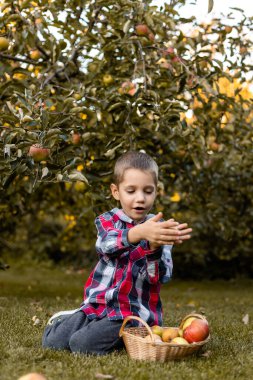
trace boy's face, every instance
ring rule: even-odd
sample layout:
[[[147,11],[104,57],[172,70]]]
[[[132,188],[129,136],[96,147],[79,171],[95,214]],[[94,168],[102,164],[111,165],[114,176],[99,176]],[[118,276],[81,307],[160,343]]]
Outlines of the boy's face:
[[[121,206],[126,215],[135,221],[139,221],[143,220],[148,213],[152,207],[156,197],[156,187],[153,176],[150,172],[137,169],[127,169],[124,174],[123,180],[118,186],[114,184],[111,185],[111,191],[113,196],[116,200],[120,201]]]

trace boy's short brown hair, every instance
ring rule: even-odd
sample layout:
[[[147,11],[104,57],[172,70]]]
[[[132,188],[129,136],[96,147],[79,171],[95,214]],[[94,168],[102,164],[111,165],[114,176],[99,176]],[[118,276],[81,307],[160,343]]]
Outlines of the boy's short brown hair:
[[[114,174],[113,178],[114,182],[117,186],[122,182],[124,175],[125,171],[132,168],[150,172],[154,178],[154,182],[157,186],[158,178],[158,167],[155,161],[147,154],[142,152],[136,151],[128,151],[118,158],[115,164],[114,170]]]

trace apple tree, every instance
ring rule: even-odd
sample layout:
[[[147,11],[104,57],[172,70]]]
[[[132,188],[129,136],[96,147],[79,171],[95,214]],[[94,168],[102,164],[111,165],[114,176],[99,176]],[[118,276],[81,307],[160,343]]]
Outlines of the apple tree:
[[[5,252],[25,252],[55,259],[68,258],[72,260],[85,257],[91,260],[95,236],[93,223],[94,215],[111,207],[109,188],[114,161],[119,155],[129,149],[144,150],[156,159],[161,169],[157,207],[167,218],[171,215],[180,220],[187,220],[194,228],[194,239],[181,249],[181,262],[197,263],[206,268],[209,262],[232,261],[243,255],[246,265],[253,234],[248,221],[252,211],[250,196],[250,170],[252,158],[252,114],[249,96],[244,95],[250,69],[250,41],[247,32],[251,27],[250,20],[245,16],[233,27],[221,20],[198,26],[193,16],[188,19],[182,18],[178,9],[183,0],[158,8],[149,1],[109,1],[101,0],[79,1],[5,1],[1,6],[0,33],[0,63],[1,203],[3,234],[0,242]],[[232,95],[221,89],[225,79],[232,84]],[[194,34],[185,33],[183,26],[188,26]],[[236,221],[240,214],[240,226]]]

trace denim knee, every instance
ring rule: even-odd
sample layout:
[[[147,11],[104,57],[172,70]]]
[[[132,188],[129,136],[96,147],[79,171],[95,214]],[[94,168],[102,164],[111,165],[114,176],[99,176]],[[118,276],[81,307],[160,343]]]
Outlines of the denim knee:
[[[90,344],[90,339],[82,335],[82,336],[77,332],[71,336],[71,337],[69,341],[69,345],[71,352],[75,353],[79,353],[90,354],[96,353],[92,348],[92,344]]]
[[[58,350],[62,350],[66,349],[69,350],[69,347],[68,342],[64,341],[64,339],[61,339],[53,334],[51,326],[46,326],[42,339],[42,347],[44,348],[48,348]]]

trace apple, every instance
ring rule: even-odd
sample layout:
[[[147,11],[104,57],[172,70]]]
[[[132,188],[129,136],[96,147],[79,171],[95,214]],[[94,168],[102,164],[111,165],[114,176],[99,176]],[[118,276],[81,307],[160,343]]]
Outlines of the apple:
[[[176,328],[170,327],[168,328],[164,328],[163,331],[162,336],[162,340],[165,342],[169,342],[175,338],[178,337],[178,329]]]
[[[20,377],[18,380],[46,380],[46,379],[42,374],[36,373],[29,373],[25,375]]]
[[[33,158],[35,162],[39,162],[47,159],[50,154],[50,149],[44,147],[39,144],[35,144],[31,146],[30,146],[28,155]]]
[[[76,100],[78,101],[82,99],[82,95],[80,93],[76,93],[73,95],[75,99]]]
[[[168,47],[167,49],[163,50],[163,56],[167,56],[167,55],[171,56],[175,56],[176,55],[175,50],[173,47]]]
[[[9,45],[9,41],[8,39],[4,37],[0,37],[0,51],[4,51],[8,49]]]
[[[103,77],[103,82],[105,86],[107,86],[113,83],[114,81],[113,77],[111,77],[113,76],[109,74],[105,74]]]
[[[33,49],[35,50],[31,50],[29,54],[31,59],[36,60],[36,61],[42,56],[41,52],[37,49]]]
[[[137,85],[130,81],[127,81],[122,83],[121,88],[118,89],[120,90],[118,90],[120,94],[128,94],[132,96],[134,96],[137,91]]]
[[[87,189],[87,184],[81,181],[76,181],[74,184],[74,189],[78,192],[82,193],[83,192]]]
[[[140,24],[136,26],[135,29],[137,35],[140,36],[148,36],[149,34],[150,32],[151,34],[150,30],[147,25],[143,24]]]
[[[155,343],[162,343],[162,339],[161,336],[158,335],[153,333],[153,336]],[[152,342],[152,339],[150,335],[147,335],[144,339],[148,342]]]
[[[240,49],[240,54],[243,55],[247,53],[248,51],[246,46],[241,46]]]
[[[187,340],[181,337],[174,337],[176,338],[172,339],[170,343],[184,345],[188,345],[189,343]]]
[[[161,337],[162,337],[163,332],[163,328],[162,327],[158,325],[155,325],[151,327],[152,333],[157,335]]]
[[[172,57],[171,61],[174,62],[181,62],[181,59],[177,56],[173,56],[175,57]]]
[[[81,139],[81,135],[78,133],[73,133],[71,138],[73,145],[77,145],[79,144]]]
[[[192,321],[196,319],[196,317],[189,317],[191,318],[187,318],[183,325],[182,330],[183,330],[187,327],[192,323]]]
[[[231,33],[233,28],[231,27],[233,26],[226,25],[225,28],[226,33]]]
[[[215,141],[210,144],[210,149],[213,151],[219,151],[220,145],[216,142]]]
[[[97,63],[93,62],[90,62],[88,65],[88,70],[89,72],[96,73],[98,71],[98,67],[99,67]]]
[[[183,338],[185,339],[190,343],[203,341],[204,340],[208,337],[209,333],[209,326],[207,321],[202,319],[196,318],[193,321],[184,328],[183,329]]]

